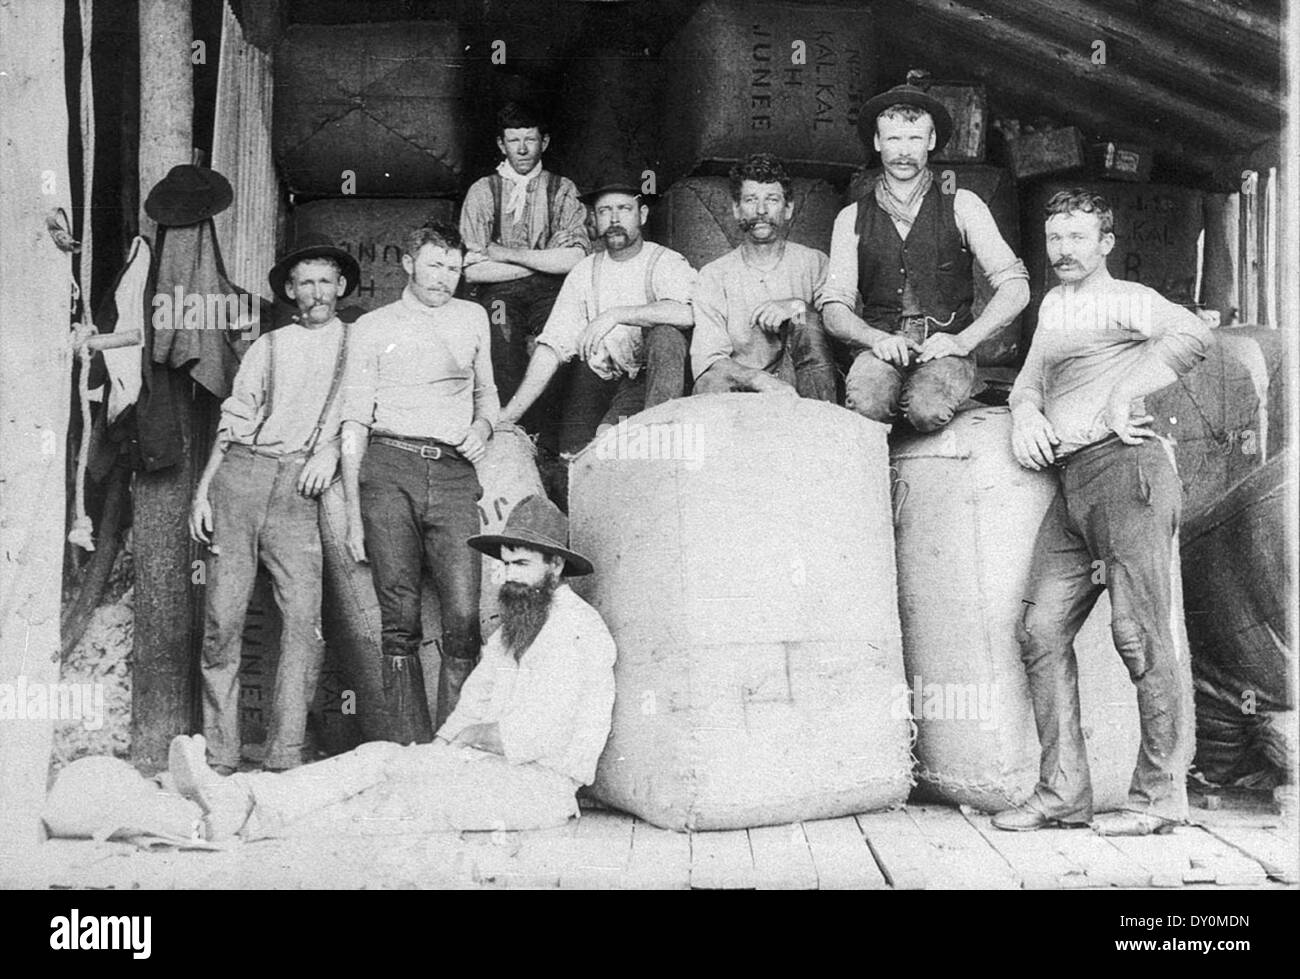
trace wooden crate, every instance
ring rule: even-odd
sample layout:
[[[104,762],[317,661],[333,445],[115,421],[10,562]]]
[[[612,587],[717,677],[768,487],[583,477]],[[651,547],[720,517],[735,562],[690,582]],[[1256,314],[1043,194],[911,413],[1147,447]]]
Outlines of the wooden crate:
[[[953,130],[945,146],[937,149],[930,157],[932,162],[977,163],[985,161],[988,112],[987,92],[982,84],[971,82],[933,82],[927,89],[927,93],[942,103],[953,119]]]
[[[1080,131],[1072,126],[1059,129],[1020,135],[1006,140],[1012,170],[1018,180],[1036,176],[1073,170],[1082,167],[1085,159],[1083,139]]]

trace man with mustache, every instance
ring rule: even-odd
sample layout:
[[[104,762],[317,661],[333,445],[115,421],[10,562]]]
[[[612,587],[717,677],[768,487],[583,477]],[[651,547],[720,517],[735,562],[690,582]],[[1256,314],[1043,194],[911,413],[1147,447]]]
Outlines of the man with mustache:
[[[479,651],[480,560],[460,544],[480,528],[477,501],[483,492],[474,467],[484,456],[500,409],[492,369],[488,317],[479,305],[453,297],[461,275],[464,247],[456,228],[433,221],[408,234],[402,262],[409,279],[401,299],[361,317],[354,327],[355,341],[344,388],[342,471],[348,512],[346,548],[354,560],[372,562],[375,590],[381,608],[383,665],[389,709],[414,717],[408,739],[427,742],[432,737],[418,661],[422,638],[420,590],[422,569],[429,570],[439,601],[443,634],[436,713],[438,724],[449,715]]]
[[[1189,650],[1179,649],[1172,623],[1184,613],[1174,598],[1174,542],[1181,510],[1181,486],[1170,449],[1151,428],[1142,398],[1175,382],[1203,358],[1211,341],[1211,329],[1194,314],[1139,283],[1112,279],[1105,261],[1115,242],[1112,211],[1103,197],[1077,189],[1056,194],[1046,205],[1046,246],[1060,283],[1044,297],[1031,348],[1011,393],[1013,454],[1023,468],[1053,471],[1058,492],[1037,533],[1022,617],[1017,629],[1042,752],[1039,781],[1032,796],[1020,807],[997,814],[992,824],[1001,830],[1024,831],[1053,826],[1086,826],[1093,817],[1089,769],[1082,730],[1073,639],[1104,588],[1110,594],[1113,641],[1137,689],[1141,745],[1125,809],[1100,816],[1092,825],[1102,836],[1165,833],[1188,818],[1185,778],[1195,747]]]
[[[581,358],[571,377],[561,426],[560,449],[567,454],[578,451],[592,439],[602,421],[609,424],[683,394],[689,331],[694,323],[690,301],[697,274],[682,255],[663,246],[645,241],[641,234],[649,212],[645,194],[634,179],[614,179],[583,196],[582,200],[593,208],[597,234],[603,239],[606,249],[581,259],[567,276],[529,364],[523,383],[501,412],[504,420],[515,423],[544,390],[562,363]]]
[[[558,825],[579,814],[574,793],[592,781],[610,729],[614,696],[615,643],[599,614],[564,583],[561,576],[591,574],[591,562],[567,547],[567,519],[543,496],[531,496],[519,502],[500,534],[470,537],[468,545],[503,562],[506,576],[500,592],[502,624],[485,645],[482,660],[464,685],[458,706],[438,732],[434,744],[404,746],[378,741],[285,775],[238,775],[222,779],[203,763],[202,738],[175,738],[168,763],[179,792],[204,807],[208,839],[224,839],[236,834],[247,840],[279,835],[304,815],[377,786],[371,797],[380,811],[355,812],[355,819],[415,818],[423,830],[526,830]]]
[[[573,182],[544,168],[542,159],[551,141],[545,118],[534,106],[510,102],[498,113],[496,144],[503,158],[494,173],[475,182],[466,194],[459,223],[466,250],[464,274],[474,299],[488,311],[491,330],[493,367],[502,401],[512,398],[521,381],[528,362],[525,338],[538,335],[548,319],[565,276],[591,249],[586,226],[587,215]],[[524,419],[526,429],[536,433],[546,421],[534,412]]]
[[[211,547],[206,580],[206,607],[202,661],[203,727],[212,765],[223,774],[236,770],[240,762],[239,675],[245,615],[260,563],[269,570],[283,624],[264,764],[268,770],[285,770],[300,764],[309,704],[314,696],[325,649],[320,636],[322,561],[317,498],[334,478],[339,460],[340,413],[337,395],[346,351],[347,329],[335,314],[336,302],[354,289],[360,278],[357,260],[324,239],[303,240],[269,272],[272,291],[297,305],[295,320],[255,339],[242,360],[229,397],[222,404],[216,442],[195,491],[189,517],[190,537]]]
[[[833,403],[837,399],[833,358],[816,305],[825,280],[827,256],[822,252],[785,239],[793,215],[792,182],[782,163],[769,153],[756,153],[730,170],[733,215],[744,237],[739,247],[702,268],[693,298],[695,325],[689,354],[697,393],[744,391],[789,393]]]
[[[919,432],[935,431],[950,421],[958,406],[976,391],[974,349],[1017,316],[1029,300],[1028,273],[1001,236],[986,204],[973,192],[947,187],[926,167],[930,152],[945,145],[953,125],[944,105],[917,87],[903,84],[874,97],[863,106],[858,119],[859,136],[880,152],[883,171],[865,195],[842,211],[834,224],[828,273],[820,307],[829,335],[859,351],[846,380],[846,405],[869,418],[890,423],[900,414]],[[972,316],[972,260],[977,258],[995,292],[978,317]],[[860,295],[862,314],[854,313]]]

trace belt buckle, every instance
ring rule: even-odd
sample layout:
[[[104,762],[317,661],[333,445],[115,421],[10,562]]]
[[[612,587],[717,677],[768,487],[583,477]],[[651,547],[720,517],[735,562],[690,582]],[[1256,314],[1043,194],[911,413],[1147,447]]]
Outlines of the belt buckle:
[[[441,459],[442,451],[441,447],[435,446],[419,446],[419,454],[422,459],[433,460]]]

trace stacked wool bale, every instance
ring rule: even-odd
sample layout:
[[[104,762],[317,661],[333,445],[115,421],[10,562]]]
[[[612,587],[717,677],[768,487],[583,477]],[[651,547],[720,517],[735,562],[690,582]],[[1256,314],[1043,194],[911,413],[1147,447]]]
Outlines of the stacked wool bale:
[[[1198,734],[1197,767],[1210,781],[1223,782],[1258,773],[1269,765],[1283,772],[1294,772],[1294,734],[1289,743],[1281,730],[1295,727],[1296,660],[1287,607],[1292,581],[1286,531],[1288,501],[1294,499],[1294,484],[1289,475],[1296,457],[1290,448],[1252,472],[1211,505],[1184,520],[1181,533],[1186,594],[1186,614],[1196,691]]]
[[[804,176],[844,175],[862,160],[856,125],[858,109],[873,93],[876,65],[873,16],[870,10],[801,3],[706,0],[663,51],[667,72],[662,102],[665,163],[670,180],[693,172],[725,173],[731,164],[758,150],[781,156],[792,173]]]
[[[286,31],[275,58],[274,127],[277,162],[292,193],[329,196],[349,192],[363,197],[449,195],[462,191],[467,158],[482,111],[475,103],[461,28],[445,22],[420,21],[330,26],[293,25]],[[350,191],[343,186],[348,173],[355,179]]]
[[[363,199],[345,197],[308,202],[299,206],[293,212],[296,234],[314,233],[327,235],[333,243],[347,251],[357,259],[362,273],[357,291],[345,301],[371,311],[399,299],[408,279],[401,262],[406,236],[410,231],[432,219],[453,224],[457,217],[455,201],[445,199]]]
[[[934,163],[931,167],[942,191],[955,193],[959,188],[973,192],[987,205],[1003,238],[1017,255],[1024,258],[1020,245],[1020,227],[1016,186],[1010,172],[1002,168],[976,164]],[[1018,363],[1023,359],[1024,341],[1023,316],[1018,316],[1001,331],[984,342],[975,351],[977,362],[984,366],[1000,366]],[[973,314],[978,317],[993,294],[979,262],[975,260],[973,269],[974,283]],[[850,183],[848,200],[858,201],[873,188],[875,179],[881,172],[879,168],[858,170]]]
[[[571,535],[574,548],[592,558],[597,572],[579,585],[604,619],[617,643],[616,692],[612,729],[591,791],[603,802],[674,830],[726,829],[825,818],[898,805],[910,787],[909,723],[906,708],[891,712],[891,694],[903,683],[885,427],[825,403],[730,394],[679,399],[656,407],[600,437],[575,459],[571,473]],[[810,487],[816,488],[817,506],[808,506]]]
[[[1016,463],[1010,451],[1010,411],[1002,408],[982,408],[961,413],[939,434],[910,436],[897,443],[890,457],[896,469],[896,532],[900,607],[907,685],[899,694],[910,702],[917,721],[918,792],[931,799],[994,811],[1020,803],[1032,792],[1039,772],[1039,743],[1014,625],[1021,616],[1036,532],[1056,490],[1055,474],[1025,470]],[[1110,635],[1110,604],[1104,592],[1075,640],[1082,722],[1097,810],[1117,807],[1124,803],[1139,743],[1136,693]]]

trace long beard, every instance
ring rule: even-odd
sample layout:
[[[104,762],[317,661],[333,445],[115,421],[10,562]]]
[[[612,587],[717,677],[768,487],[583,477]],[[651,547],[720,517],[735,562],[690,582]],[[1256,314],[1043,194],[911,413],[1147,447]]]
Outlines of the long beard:
[[[500,587],[499,596],[501,615],[501,635],[505,648],[518,661],[535,640],[548,619],[553,595],[559,583],[558,578],[548,575],[537,585],[531,586],[516,582],[506,582]]]

